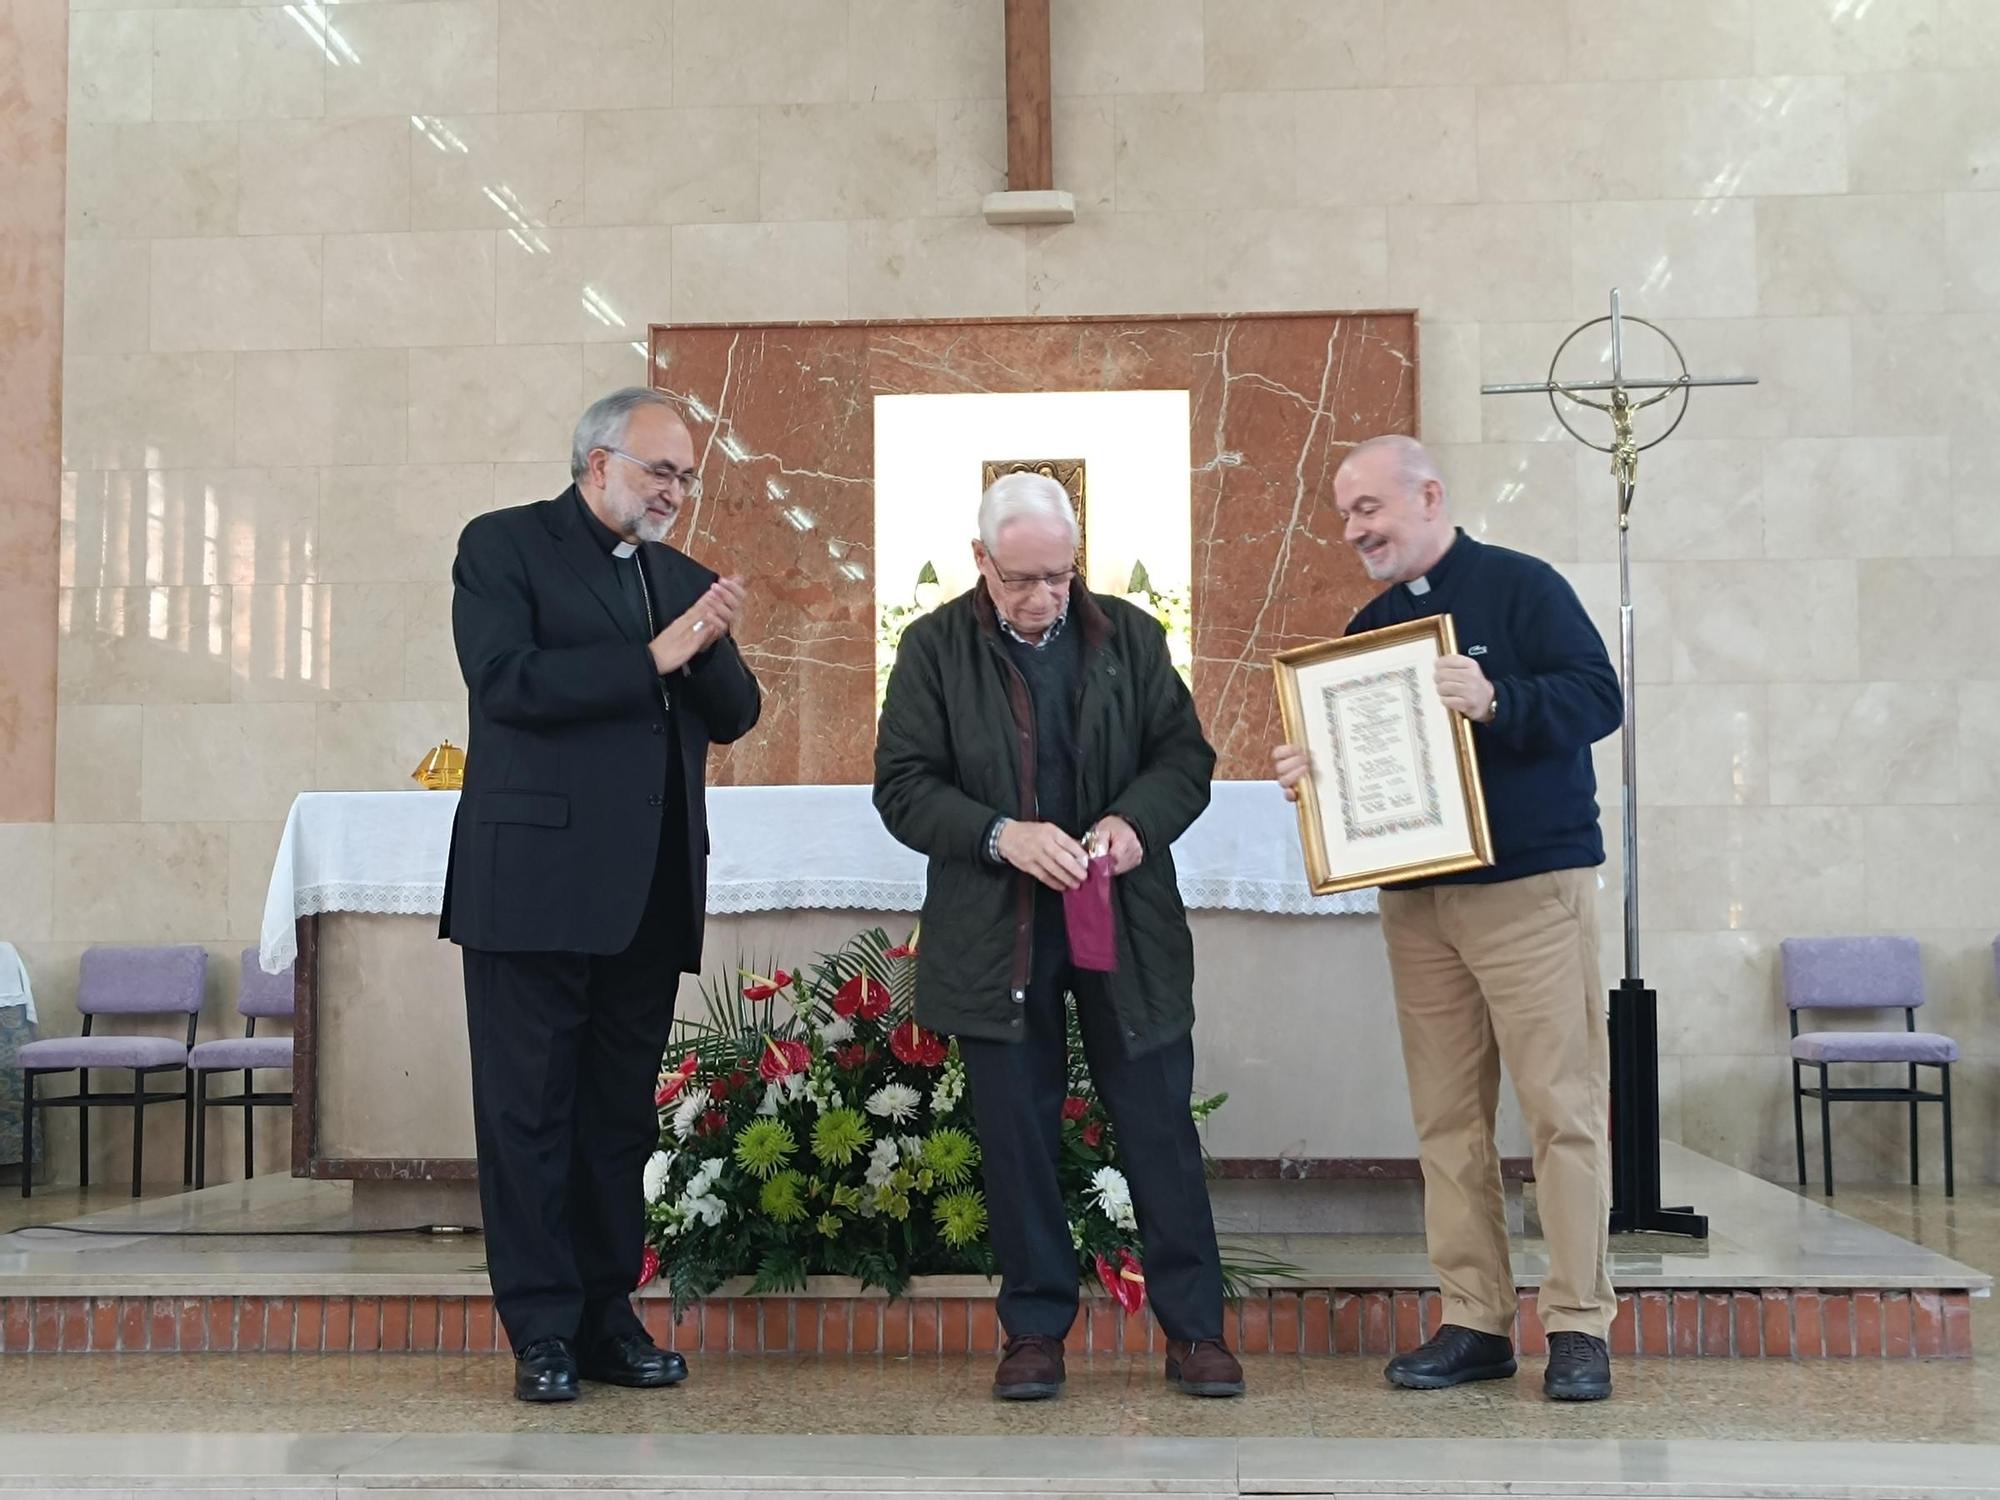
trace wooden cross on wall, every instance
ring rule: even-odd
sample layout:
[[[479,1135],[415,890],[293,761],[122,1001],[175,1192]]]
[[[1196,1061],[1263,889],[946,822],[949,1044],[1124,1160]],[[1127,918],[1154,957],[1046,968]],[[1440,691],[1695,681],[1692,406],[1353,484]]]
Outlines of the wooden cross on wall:
[[[1073,222],[1075,215],[1074,195],[1056,190],[1052,176],[1050,0],[1004,0],[1008,186],[1006,192],[987,194],[982,208],[990,224],[1048,224]]]

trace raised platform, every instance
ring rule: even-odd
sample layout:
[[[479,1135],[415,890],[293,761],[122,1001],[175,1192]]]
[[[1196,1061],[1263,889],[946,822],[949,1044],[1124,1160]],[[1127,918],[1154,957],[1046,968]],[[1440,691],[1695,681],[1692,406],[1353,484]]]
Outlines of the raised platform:
[[[0,1238],[0,1348],[8,1352],[488,1351],[505,1346],[494,1317],[476,1236],[353,1236],[353,1188],[349,1185],[273,1177],[93,1213],[65,1228],[27,1228]],[[1662,1162],[1670,1200],[1695,1202],[1715,1226],[1709,1242],[1638,1236],[1613,1240],[1612,1272],[1622,1298],[1612,1346],[1621,1355],[1895,1359],[1969,1356],[1974,1301],[1991,1293],[1987,1274],[1777,1186],[1669,1145]],[[1323,1184],[1218,1181],[1213,1188],[1224,1242],[1269,1251],[1302,1268],[1300,1278],[1257,1286],[1231,1309],[1228,1336],[1244,1353],[1385,1354],[1417,1344],[1439,1320],[1437,1288],[1417,1237],[1329,1233]],[[992,1283],[976,1278],[924,1278],[895,1302],[829,1277],[792,1296],[750,1296],[737,1285],[680,1315],[658,1294],[642,1298],[649,1327],[692,1352],[910,1355],[979,1352],[999,1347]],[[1158,1348],[1151,1318],[1125,1318],[1107,1299],[1091,1298],[1070,1339],[1075,1350],[1118,1354]],[[1515,1272],[1524,1297],[1517,1339],[1527,1355],[1544,1350],[1534,1298],[1546,1261],[1531,1233],[1516,1240]]]

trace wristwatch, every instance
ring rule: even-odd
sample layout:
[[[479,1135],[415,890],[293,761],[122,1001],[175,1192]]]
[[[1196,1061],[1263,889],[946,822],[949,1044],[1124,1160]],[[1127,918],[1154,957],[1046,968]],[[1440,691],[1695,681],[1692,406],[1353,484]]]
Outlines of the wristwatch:
[[[1478,722],[1484,725],[1489,725],[1496,721],[1499,710],[1499,692],[1496,684],[1493,691],[1493,696],[1489,703],[1488,709],[1484,715]]]

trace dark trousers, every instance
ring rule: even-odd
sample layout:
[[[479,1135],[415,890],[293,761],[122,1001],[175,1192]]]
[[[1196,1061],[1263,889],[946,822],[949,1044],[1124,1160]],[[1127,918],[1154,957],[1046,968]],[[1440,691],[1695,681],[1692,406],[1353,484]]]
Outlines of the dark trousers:
[[[634,943],[617,956],[463,950],[484,1241],[497,1313],[515,1350],[548,1336],[575,1340],[584,1347],[611,1335],[644,1331],[629,1301],[641,1268],[644,1228],[643,1169],[659,1138],[654,1094],[673,1014],[682,947],[669,882],[657,881]]]
[[[1096,974],[1071,969],[1059,927],[1053,934],[1037,923],[1038,962],[1026,999],[1022,1041],[1016,1043],[959,1038],[981,1145],[990,1237],[1002,1275],[997,1314],[1006,1333],[1065,1337],[1079,1309],[1079,1264],[1062,1201],[1057,1168],[1066,1077],[1066,994],[1074,992],[1089,1072],[1112,1124],[1143,1240],[1147,1297],[1167,1337],[1192,1341],[1222,1336],[1223,1292],[1221,1270],[1198,1134],[1190,1113],[1194,1049],[1188,1036],[1133,1057],[1126,1054],[1122,1029]]]

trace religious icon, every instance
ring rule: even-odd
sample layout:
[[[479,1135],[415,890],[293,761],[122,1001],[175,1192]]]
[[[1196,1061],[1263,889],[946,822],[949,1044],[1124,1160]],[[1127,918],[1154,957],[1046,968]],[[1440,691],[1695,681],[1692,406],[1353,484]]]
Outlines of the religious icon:
[[[1452,619],[1446,614],[1286,651],[1273,658],[1286,740],[1308,751],[1312,771],[1300,785],[1299,818],[1307,872],[1315,896],[1482,867],[1493,863],[1483,793],[1467,718],[1444,707],[1432,683],[1438,658],[1457,653]]]
[[[1085,504],[1086,500],[1085,459],[986,460],[982,464],[981,493],[1003,474],[1022,472],[1036,473],[1055,480],[1068,494],[1076,514],[1078,526],[1078,557],[1085,556]]]

